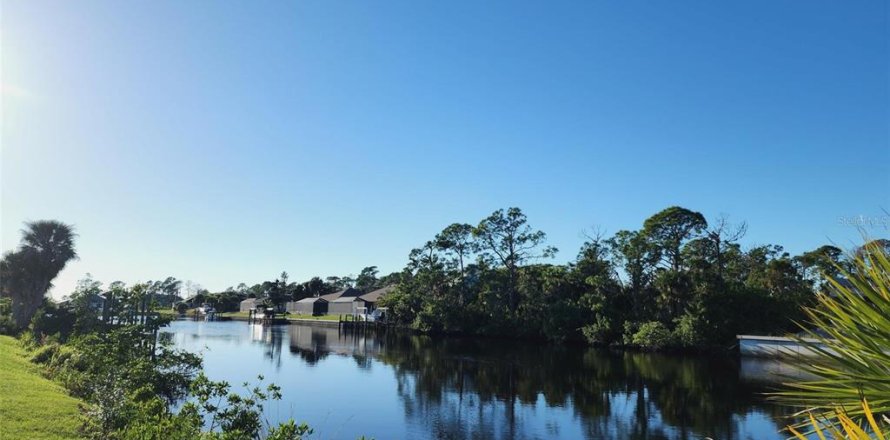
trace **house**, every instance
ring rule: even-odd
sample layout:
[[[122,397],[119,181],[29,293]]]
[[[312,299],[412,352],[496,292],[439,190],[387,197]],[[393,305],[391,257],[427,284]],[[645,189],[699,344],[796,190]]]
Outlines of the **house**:
[[[328,314],[354,314],[359,313],[366,314],[371,312],[377,308],[378,303],[381,298],[394,289],[394,285],[380,289],[364,294],[355,294],[357,291],[346,292],[333,299],[329,300],[328,309]]]
[[[352,288],[348,288],[332,293],[319,296],[324,299],[330,303],[331,302],[342,297],[356,297],[361,296],[362,292],[356,289]]]
[[[328,303],[328,314],[335,315],[345,314],[350,315],[354,314],[356,310],[355,302],[358,301],[358,296],[343,296],[333,300]]]
[[[240,302],[239,307],[239,312],[248,312],[252,309],[255,309],[263,304],[262,300],[255,298],[248,298]]]
[[[325,300],[327,303],[327,309],[326,314],[334,315],[343,314],[354,314],[354,308],[353,301],[363,293],[361,291],[353,288],[348,288],[336,292],[320,296],[319,298]]]
[[[69,299],[58,303],[58,307],[69,309],[80,306],[81,307],[86,306],[86,308],[98,314],[102,314],[106,305],[106,296],[98,294],[89,293],[84,296],[76,299]]]
[[[291,301],[286,304],[286,310],[290,313],[306,315],[323,315],[328,313],[328,301],[320,297],[308,297],[310,298],[305,298],[298,301]]]
[[[386,287],[372,291],[366,294],[362,295],[358,298],[362,303],[357,307],[366,307],[365,312],[367,313],[371,312],[378,307],[378,304],[381,299],[390,292],[395,289],[395,285],[391,285]]]

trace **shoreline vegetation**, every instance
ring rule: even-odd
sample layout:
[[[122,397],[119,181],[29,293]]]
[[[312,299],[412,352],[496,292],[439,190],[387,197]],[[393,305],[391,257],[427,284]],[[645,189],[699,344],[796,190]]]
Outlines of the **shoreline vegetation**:
[[[315,277],[303,282],[291,281],[286,271],[277,278],[250,286],[244,283],[213,293],[196,285],[187,286],[187,301],[174,306],[181,310],[207,303],[223,314],[237,312],[241,300],[258,297],[263,304],[281,309],[285,303],[352,288],[365,292],[390,287],[378,305],[388,307],[389,324],[423,333],[541,340],[557,343],[567,342],[652,351],[717,352],[734,347],[737,334],[784,335],[800,331],[796,323],[804,319],[803,308],[814,305],[818,293],[826,291],[832,280],[843,281],[842,271],[851,265],[850,257],[839,248],[827,245],[793,256],[779,244],[742,245],[747,229],[746,222],[731,222],[726,215],[708,220],[702,213],[673,205],[643,220],[639,229],[618,231],[611,235],[596,231],[587,234],[574,259],[564,264],[550,263],[559,250],[547,244],[547,234],[533,227],[520,208],[499,209],[477,223],[453,223],[410,252],[404,269],[381,276],[376,266],[364,267],[358,275]],[[179,289],[178,280],[150,283],[154,292],[168,296]],[[889,247],[890,240],[875,240],[879,245]]]
[[[708,348],[743,331],[790,331],[797,316],[810,323],[807,334],[835,351],[809,347],[819,353],[809,369],[819,380],[790,384],[779,398],[814,415],[811,430],[867,423],[876,431],[884,430],[890,407],[886,398],[890,384],[890,270],[890,240],[872,240],[850,254],[826,246],[794,258],[771,244],[743,250],[737,241],[744,227],[708,226],[701,214],[673,206],[646,220],[641,231],[620,231],[613,238],[590,237],[574,262],[562,266],[529,262],[552,255],[556,250],[545,246],[543,232],[533,230],[519,209],[498,210],[475,227],[456,223],[410,254],[410,264],[401,272],[378,278],[374,267],[366,268],[358,278],[314,279],[301,284],[287,282],[287,275],[250,287],[272,305],[344,284],[370,288],[396,286],[384,300],[397,324],[419,332],[547,339],[556,342],[585,341],[595,345],[655,350]],[[89,439],[299,440],[313,433],[310,427],[292,420],[272,426],[263,416],[265,402],[282,398],[279,388],[258,378],[257,385],[246,384],[246,394],[233,393],[231,384],[213,381],[203,375],[201,357],[175,348],[159,331],[173,316],[157,313],[159,300],[180,289],[175,279],[131,285],[115,282],[104,291],[100,282],[85,278],[66,302],[58,304],[44,297],[54,278],[75,255],[71,227],[60,222],[28,222],[20,248],[5,255],[1,263],[0,329],[2,333],[18,335],[23,348],[6,349],[15,340],[3,337],[4,374],[18,374],[17,380],[2,383],[11,387],[32,382],[48,391],[45,402],[29,392],[4,391],[4,407],[19,430],[27,430],[32,419],[16,418],[15,411],[28,408],[40,415],[40,405],[59,399],[66,414],[58,427],[68,432],[73,424],[69,406],[83,402],[76,436]],[[217,295],[202,291],[192,297],[223,308],[240,294],[227,291]],[[63,386],[71,398],[27,370],[24,352],[44,376]],[[15,409],[6,395],[24,399]]]

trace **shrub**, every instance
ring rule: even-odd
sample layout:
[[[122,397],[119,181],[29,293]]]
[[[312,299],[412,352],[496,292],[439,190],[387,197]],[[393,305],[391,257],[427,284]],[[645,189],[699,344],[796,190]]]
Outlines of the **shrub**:
[[[582,333],[589,343],[594,344],[605,344],[613,340],[614,333],[611,320],[607,317],[599,314],[597,314],[595,323],[582,327]]]
[[[72,333],[76,320],[76,316],[68,310],[58,308],[50,302],[45,302],[43,306],[36,312],[31,321],[30,328],[36,338],[41,338],[52,335],[57,335],[63,342]]]
[[[36,349],[31,356],[31,361],[38,364],[47,364],[56,356],[59,351],[60,347],[57,343],[48,343]]]
[[[634,345],[633,339],[635,333],[639,330],[640,324],[636,322],[630,321],[625,321],[623,325],[622,340],[622,344],[627,346]]]
[[[699,347],[704,343],[705,339],[703,327],[700,317],[686,312],[683,316],[675,320],[676,324],[673,334],[673,338],[679,346],[687,348]]]
[[[11,316],[7,315],[0,315],[0,334],[7,335],[15,336],[17,334],[18,330],[15,325],[15,323]]]
[[[632,344],[641,348],[649,350],[658,350],[672,345],[672,335],[670,331],[662,322],[653,321],[644,323],[640,325],[639,330],[633,335]]]
[[[0,298],[0,334],[7,335],[15,335],[18,333],[18,329],[11,315],[11,300],[8,298]]]

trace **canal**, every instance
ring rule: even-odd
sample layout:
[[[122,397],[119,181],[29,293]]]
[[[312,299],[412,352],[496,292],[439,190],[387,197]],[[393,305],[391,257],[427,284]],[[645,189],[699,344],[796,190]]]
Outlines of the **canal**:
[[[177,347],[203,355],[205,372],[212,380],[226,380],[241,391],[241,382],[256,382],[257,374],[282,387],[283,400],[267,405],[266,415],[271,422],[292,418],[311,425],[319,439],[354,439],[362,435],[379,439],[705,439],[783,439],[778,432],[786,411],[761,397],[773,384],[763,380],[769,365],[748,361],[743,365],[732,357],[700,357],[618,352],[580,347],[561,347],[528,342],[461,338],[432,338],[393,331],[377,334],[340,333],[337,329],[295,325],[266,327],[239,322],[174,321],[167,329]]]

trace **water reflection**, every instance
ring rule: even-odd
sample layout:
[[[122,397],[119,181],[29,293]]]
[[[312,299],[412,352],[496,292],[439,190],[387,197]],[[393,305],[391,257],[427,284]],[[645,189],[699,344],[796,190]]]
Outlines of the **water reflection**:
[[[339,421],[338,429],[382,438],[491,439],[568,438],[677,439],[759,439],[784,438],[776,432],[782,410],[764,401],[759,393],[766,391],[763,383],[741,380],[738,360],[611,352],[580,347],[557,347],[509,341],[427,337],[396,332],[370,333],[341,333],[335,328],[292,326],[273,327],[249,326],[250,345],[260,345],[266,367],[278,371],[280,376],[271,380],[284,385],[284,395],[288,398],[288,378],[294,378],[293,388],[303,390],[317,385],[296,382],[299,377],[321,377],[332,396],[302,395],[296,391],[294,407],[301,405],[330,406],[326,418],[339,411],[350,412],[348,420],[355,420],[363,415],[381,418],[380,423],[354,427]],[[227,323],[219,328],[237,335],[247,324]],[[203,335],[205,343],[216,341],[215,336]],[[373,393],[360,391],[377,383]],[[287,342],[289,356],[281,348]]]

